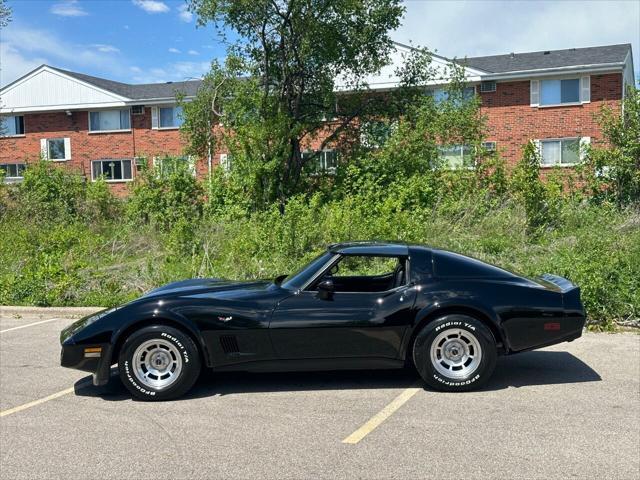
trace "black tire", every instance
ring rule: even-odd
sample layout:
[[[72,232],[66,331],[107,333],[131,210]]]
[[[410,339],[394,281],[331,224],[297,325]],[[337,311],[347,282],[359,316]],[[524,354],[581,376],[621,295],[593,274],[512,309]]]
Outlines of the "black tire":
[[[480,321],[470,316],[459,314],[451,314],[439,318],[427,324],[416,336],[413,347],[413,361],[420,375],[427,384],[437,390],[452,392],[457,391],[468,391],[478,389],[489,379],[495,368],[497,353],[495,340],[490,330]]]
[[[155,325],[142,328],[132,333],[125,341],[120,351],[118,359],[119,375],[126,388],[137,398],[149,401],[156,401],[173,399],[181,396],[191,388],[199,376],[201,368],[200,354],[197,347],[190,336],[175,328],[162,325]],[[158,371],[145,369],[146,365],[153,366],[151,362],[155,355],[158,359],[157,365],[162,365],[163,369]],[[148,377],[141,375],[146,370]],[[151,385],[154,381],[157,385]],[[138,360],[134,359],[134,354]]]

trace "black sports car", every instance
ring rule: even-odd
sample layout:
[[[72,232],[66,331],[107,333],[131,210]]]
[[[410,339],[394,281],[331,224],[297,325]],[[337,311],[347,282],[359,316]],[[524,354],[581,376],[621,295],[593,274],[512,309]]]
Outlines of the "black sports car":
[[[465,256],[424,246],[395,243],[356,242],[333,245],[296,273],[270,281],[234,282],[215,279],[195,279],[172,283],[150,292],[135,301],[82,318],[61,332],[61,366],[93,372],[94,385],[107,383],[111,365],[117,363],[122,381],[135,397],[152,400],[176,398],[191,388],[204,365],[218,371],[277,371],[400,368],[413,364],[426,383],[439,390],[462,391],[477,388],[490,378],[498,355],[510,354],[579,338],[586,320],[578,287],[563,278],[547,274],[531,280]]]

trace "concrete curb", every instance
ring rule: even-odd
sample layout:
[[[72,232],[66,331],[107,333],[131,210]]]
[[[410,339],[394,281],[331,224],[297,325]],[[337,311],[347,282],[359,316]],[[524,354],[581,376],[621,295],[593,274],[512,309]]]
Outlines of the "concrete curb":
[[[35,316],[45,318],[52,318],[57,316],[68,317],[81,317],[104,309],[104,307],[43,307],[21,306],[0,306],[0,316],[28,316],[32,317]]]

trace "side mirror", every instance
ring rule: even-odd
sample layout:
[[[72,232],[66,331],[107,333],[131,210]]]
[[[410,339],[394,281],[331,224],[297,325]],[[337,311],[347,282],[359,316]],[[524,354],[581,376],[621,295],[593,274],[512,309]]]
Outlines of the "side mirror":
[[[334,284],[332,279],[325,279],[317,285],[318,293],[317,295],[319,299],[327,300],[331,299],[335,290]]]

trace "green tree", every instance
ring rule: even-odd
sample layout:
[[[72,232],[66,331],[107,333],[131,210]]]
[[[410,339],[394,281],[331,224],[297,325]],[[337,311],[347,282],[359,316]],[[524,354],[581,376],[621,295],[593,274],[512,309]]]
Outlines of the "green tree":
[[[588,152],[586,164],[583,169],[587,180],[587,185],[593,198],[597,200],[609,200],[620,206],[640,202],[640,90],[628,86],[622,106],[622,115],[619,109],[606,105],[599,113],[598,118],[606,143],[602,145],[595,146]]]
[[[539,234],[541,229],[547,225],[550,220],[550,212],[545,185],[540,178],[540,156],[537,146],[532,142],[528,142],[523,149],[522,158],[514,170],[512,178],[512,187],[516,197],[524,207],[526,216],[527,228],[527,233],[532,236]]]
[[[7,5],[6,0],[0,0],[0,28],[3,28],[7,26],[11,20],[11,12],[12,14],[11,8]]]
[[[231,32],[239,38],[229,46],[225,65],[215,64],[195,104],[185,112],[187,124],[193,126],[188,116],[196,110],[200,110],[199,121],[205,127],[195,130],[201,132],[213,123],[210,115],[204,113],[203,104],[219,115],[236,168],[247,170],[258,203],[276,199],[283,205],[286,198],[298,190],[305,163],[314,160],[301,156],[302,144],[326,132],[327,120],[331,120],[331,134],[322,141],[325,146],[341,137],[374,101],[373,96],[365,97],[361,94],[367,75],[374,73],[387,63],[393,46],[389,33],[399,26],[404,9],[399,0],[346,0],[338,2],[331,0],[190,0],[190,9],[197,14],[200,26],[211,23],[221,32]],[[211,139],[197,134],[190,137],[193,148],[201,152],[211,147]],[[338,82],[348,94],[341,95],[339,105],[336,90]]]

